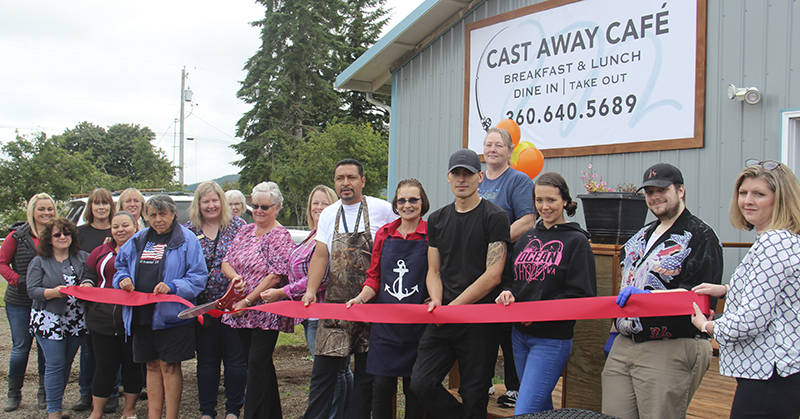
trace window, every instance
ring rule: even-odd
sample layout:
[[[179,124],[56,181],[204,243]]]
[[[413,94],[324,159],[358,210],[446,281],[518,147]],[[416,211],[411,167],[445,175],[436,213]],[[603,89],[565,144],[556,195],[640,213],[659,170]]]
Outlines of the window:
[[[799,173],[800,165],[800,109],[795,108],[787,110],[781,111],[781,161],[785,163],[796,175]]]

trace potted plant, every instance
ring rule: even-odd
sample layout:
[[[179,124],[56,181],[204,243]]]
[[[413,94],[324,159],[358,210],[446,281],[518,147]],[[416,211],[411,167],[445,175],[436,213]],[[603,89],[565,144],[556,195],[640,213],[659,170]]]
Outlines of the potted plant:
[[[616,189],[610,188],[598,173],[593,168],[590,162],[587,171],[581,171],[583,184],[588,193],[578,195],[582,202],[586,228],[591,235],[592,243],[615,244],[623,244],[643,226],[647,212],[647,208],[644,196],[636,191],[636,186],[630,183],[619,185]]]

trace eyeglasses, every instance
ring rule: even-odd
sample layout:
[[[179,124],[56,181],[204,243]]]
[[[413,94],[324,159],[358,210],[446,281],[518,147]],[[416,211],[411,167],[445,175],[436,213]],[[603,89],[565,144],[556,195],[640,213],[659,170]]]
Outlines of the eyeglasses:
[[[774,170],[780,166],[780,162],[773,160],[767,160],[749,159],[745,161],[745,166],[758,166],[762,167],[767,170]]]
[[[257,205],[255,204],[251,207],[255,210],[256,209],[261,209],[262,211],[266,211],[275,206],[274,204],[272,205]]]
[[[54,238],[58,238],[62,237],[62,234],[65,237],[69,237],[73,234],[72,233],[68,231],[65,231],[61,232],[53,233],[52,236]]]
[[[413,205],[418,203],[421,199],[419,198],[414,197],[412,198],[407,198],[409,199],[401,198],[397,199],[397,204],[400,205],[404,205],[407,203],[409,203]]]

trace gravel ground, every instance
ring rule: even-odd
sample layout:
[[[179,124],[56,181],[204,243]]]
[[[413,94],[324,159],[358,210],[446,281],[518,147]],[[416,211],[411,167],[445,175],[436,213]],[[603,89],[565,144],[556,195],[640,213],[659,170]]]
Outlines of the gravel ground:
[[[312,362],[305,345],[286,344],[276,348],[274,357],[280,388],[282,409],[285,418],[301,418],[305,409]],[[16,411],[9,413],[0,411],[0,418],[38,419],[46,416],[45,411],[36,408],[38,380],[35,342],[28,364],[21,407]],[[183,388],[180,411],[180,418],[200,418],[197,397],[196,360],[189,360],[182,364],[183,380]],[[4,406],[6,397],[8,360],[11,347],[10,329],[3,308],[0,312],[0,386],[0,407]],[[79,366],[79,353],[74,361],[64,398],[64,412],[74,418],[87,418],[90,412],[73,412],[68,409],[79,399],[79,391],[77,381]],[[222,385],[218,397],[217,418],[224,418],[224,395]],[[137,405],[137,414],[139,418],[147,418],[146,401],[140,401]],[[117,414],[105,414],[106,418],[117,418],[122,411]],[[302,336],[302,327],[298,326],[296,335]]]

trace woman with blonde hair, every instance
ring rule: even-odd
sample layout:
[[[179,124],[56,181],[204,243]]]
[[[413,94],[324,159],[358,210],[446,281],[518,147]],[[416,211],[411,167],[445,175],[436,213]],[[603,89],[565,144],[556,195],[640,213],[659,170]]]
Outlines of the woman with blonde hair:
[[[27,293],[27,267],[36,255],[40,234],[44,229],[46,224],[56,215],[55,204],[52,198],[46,193],[39,193],[32,196],[28,202],[26,214],[27,221],[15,223],[0,247],[0,275],[8,281],[4,299],[6,313],[11,332],[12,346],[9,358],[8,381],[8,395],[4,411],[9,412],[17,409],[21,401],[21,390],[29,355],[33,340],[33,336],[29,331],[30,315],[32,302]],[[44,384],[45,359],[42,350],[38,348],[39,389],[38,394],[38,407],[43,410],[46,406]]]
[[[308,197],[306,209],[306,219],[310,232],[306,238],[292,250],[289,256],[289,283],[283,287],[268,289],[262,293],[262,299],[266,302],[272,302],[284,299],[299,300],[305,292],[308,278],[308,267],[315,248],[315,242],[317,223],[323,209],[338,199],[335,192],[330,188],[324,185],[318,185],[313,188]],[[304,327],[307,344],[312,354],[316,333],[317,319],[307,319],[302,321]],[[323,284],[318,292],[318,301],[324,301],[325,284]]]
[[[123,210],[132,214],[137,221],[139,231],[140,230],[146,227],[145,198],[139,190],[135,188],[127,188],[121,192],[117,202],[117,211]]]
[[[798,313],[800,306],[800,184],[792,171],[783,164],[772,160],[760,161],[750,160],[736,179],[730,211],[730,219],[733,226],[743,230],[756,230],[757,238],[734,272],[728,285],[703,283],[693,288],[696,293],[719,297],[727,296],[724,313],[720,318],[706,317],[695,304],[692,322],[699,330],[712,336],[720,345],[720,374],[737,378],[737,386],[731,409],[731,418],[755,417],[790,418],[800,417],[800,398],[791,396],[800,394],[800,317]]]
[[[236,419],[243,404],[247,370],[246,359],[236,331],[228,325],[211,316],[205,316],[203,325],[196,324],[197,350],[197,378],[199,407],[203,419],[210,419],[215,416],[218,389],[220,378],[220,364],[224,362],[226,406],[226,419]],[[195,234],[200,242],[209,274],[205,289],[198,296],[198,305],[213,301],[223,296],[230,282],[223,274],[221,268],[222,262],[231,244],[239,231],[246,223],[242,218],[233,214],[222,189],[214,180],[199,183],[189,208],[189,221],[184,225]]]

